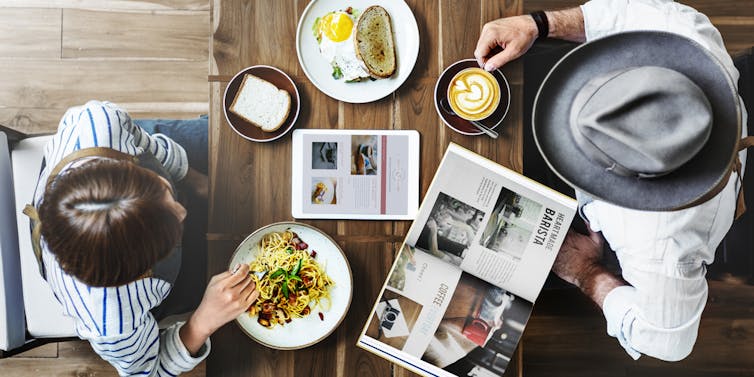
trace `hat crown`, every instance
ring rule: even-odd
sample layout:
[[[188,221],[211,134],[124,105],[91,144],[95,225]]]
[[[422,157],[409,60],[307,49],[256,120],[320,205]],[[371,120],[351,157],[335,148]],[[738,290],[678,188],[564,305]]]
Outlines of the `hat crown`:
[[[712,108],[703,91],[685,75],[671,69],[654,66],[640,66],[609,72],[592,79],[583,86],[574,99],[571,108],[570,123],[571,133],[578,146],[585,155],[614,173],[645,178],[665,175],[680,167],[700,151],[708,140],[712,127]]]

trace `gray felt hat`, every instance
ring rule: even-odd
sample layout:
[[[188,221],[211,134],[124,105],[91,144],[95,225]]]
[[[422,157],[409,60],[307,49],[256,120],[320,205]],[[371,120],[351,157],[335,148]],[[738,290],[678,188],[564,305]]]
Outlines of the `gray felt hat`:
[[[707,194],[724,183],[737,152],[736,147],[741,135],[741,111],[735,86],[722,64],[701,45],[685,37],[663,32],[640,31],[616,34],[581,45],[562,58],[549,73],[536,96],[532,120],[536,144],[550,167],[565,181],[575,188],[595,198],[628,208],[643,210],[674,210],[697,204],[707,199]]]

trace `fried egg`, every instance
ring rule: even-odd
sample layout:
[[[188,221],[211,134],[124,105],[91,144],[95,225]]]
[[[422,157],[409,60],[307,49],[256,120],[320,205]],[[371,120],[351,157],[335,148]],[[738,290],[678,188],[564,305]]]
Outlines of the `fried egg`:
[[[353,16],[344,11],[335,11],[326,14],[319,19],[318,24],[317,31],[320,38],[319,44],[320,54],[332,65],[334,70],[333,77],[338,78],[336,73],[338,69],[346,81],[355,80],[366,78],[370,76],[361,62],[356,55],[353,37],[354,21]]]

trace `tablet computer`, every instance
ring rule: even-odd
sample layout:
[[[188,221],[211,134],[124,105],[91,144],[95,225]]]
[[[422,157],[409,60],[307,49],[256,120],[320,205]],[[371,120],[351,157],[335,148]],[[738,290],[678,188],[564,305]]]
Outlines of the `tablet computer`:
[[[416,216],[419,200],[419,133],[414,130],[334,130],[298,129],[293,132],[292,157],[292,214],[294,218],[309,219],[364,219],[411,220]]]

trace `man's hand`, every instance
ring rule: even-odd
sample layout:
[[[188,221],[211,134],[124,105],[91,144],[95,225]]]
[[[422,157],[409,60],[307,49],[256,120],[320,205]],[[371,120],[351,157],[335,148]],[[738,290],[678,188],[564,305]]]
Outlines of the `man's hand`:
[[[518,16],[498,19],[485,24],[480,35],[474,54],[480,66],[489,71],[496,69],[526,53],[537,38],[539,33],[536,23],[530,15]],[[545,12],[549,26],[548,38],[555,38],[579,42],[585,41],[585,34],[583,14],[580,7],[570,9]],[[497,46],[502,48],[502,52],[489,56]]]
[[[552,271],[564,280],[577,286],[601,308],[608,293],[614,289],[627,284],[623,280],[613,274],[601,263],[604,241],[600,234],[590,230],[588,235],[579,234],[570,228],[553,266]]]
[[[180,331],[181,338],[188,351],[193,354],[197,353],[208,337],[223,325],[231,321],[246,311],[258,298],[259,293],[252,278],[249,274],[249,266],[244,263],[235,268],[233,272],[227,271],[212,277],[209,282],[203,298],[199,306]]]
[[[576,232],[570,228],[556,258],[552,271],[566,281],[580,287],[584,281],[585,275],[589,274],[600,262],[602,258],[602,251],[604,243],[602,236],[598,233],[593,232],[589,228],[589,235],[584,235]]]
[[[536,39],[538,35],[538,30],[533,18],[528,15],[518,16],[498,19],[485,24],[480,35],[474,54],[480,66],[488,71],[492,71],[517,58],[524,54],[529,49]],[[502,51],[490,57],[488,55],[498,46],[502,48]]]

